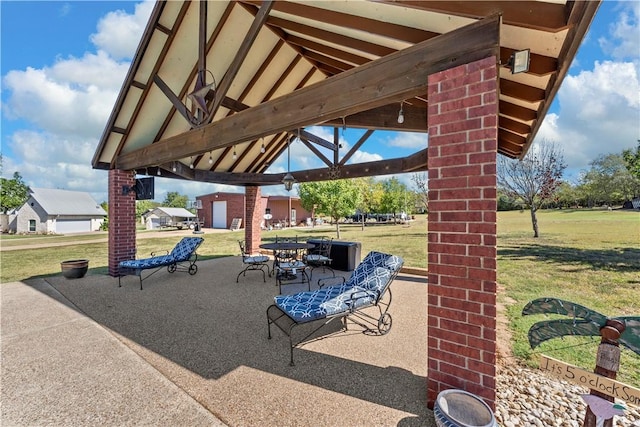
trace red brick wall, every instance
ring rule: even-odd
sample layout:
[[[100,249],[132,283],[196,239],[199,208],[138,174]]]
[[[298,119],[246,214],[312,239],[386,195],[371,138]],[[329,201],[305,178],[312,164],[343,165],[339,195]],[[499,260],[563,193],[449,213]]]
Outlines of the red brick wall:
[[[135,259],[136,251],[136,231],[135,208],[135,191],[131,191],[128,195],[123,195],[123,186],[129,188],[135,184],[135,177],[132,172],[114,169],[109,171],[108,180],[108,217],[109,221],[108,238],[108,265],[109,275],[114,276],[118,276],[118,265],[120,261],[131,259]]]
[[[480,396],[495,409],[496,315],[496,174],[498,95],[496,58],[492,57],[428,76],[428,108],[429,142],[428,151],[429,187],[428,266],[429,272],[428,295],[428,404],[431,408],[439,392],[451,388],[462,389]]]
[[[251,253],[255,253],[259,251],[259,247],[261,240],[261,230],[260,225],[263,220],[264,210],[262,207],[261,189],[257,186],[245,186],[246,206],[246,213],[245,218],[247,218],[245,226],[245,243],[247,252]]]
[[[226,201],[226,224],[225,228],[230,228],[233,218],[243,218],[243,222],[240,227],[244,227],[245,209],[245,195],[238,193],[224,193],[220,192],[197,197],[197,199],[202,201],[202,209],[199,209],[197,214],[204,220],[204,227],[211,228],[213,225],[213,202]]]

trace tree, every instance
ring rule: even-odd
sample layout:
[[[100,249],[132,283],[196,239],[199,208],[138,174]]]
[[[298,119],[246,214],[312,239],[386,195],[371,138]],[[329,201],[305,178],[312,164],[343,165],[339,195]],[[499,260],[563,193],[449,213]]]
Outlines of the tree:
[[[635,152],[631,149],[623,150],[622,154],[626,167],[630,174],[634,176],[636,180],[640,180],[640,140],[638,140],[638,145],[635,150]]]
[[[393,213],[394,215],[402,211],[406,212],[407,194],[407,189],[406,185],[400,182],[397,178],[394,177],[384,181],[382,185],[384,190],[381,206],[384,213]]]
[[[29,187],[24,182],[20,174],[16,171],[13,175],[13,179],[0,178],[0,209],[2,213],[6,213],[12,209],[16,209],[23,205],[29,198]]]
[[[382,198],[383,192],[381,183],[375,181],[374,177],[368,177],[364,178],[358,178],[353,180],[359,191],[358,203],[355,208],[360,215],[361,230],[364,230],[366,219],[366,215],[375,211],[375,207],[379,205]]]
[[[428,178],[426,173],[416,173],[411,176],[411,179],[414,184],[418,204],[423,208],[425,212],[428,212]]]
[[[513,199],[520,199],[524,205],[530,209],[534,238],[539,237],[539,230],[536,213],[542,204],[553,197],[556,190],[560,185],[562,176],[566,166],[562,153],[555,143],[545,140],[533,147],[521,161],[500,157],[498,161],[497,181],[500,190]]]
[[[311,207],[316,206],[317,212],[329,216],[336,225],[336,233],[338,240],[340,236],[339,219],[352,214],[359,203],[360,192],[355,181],[344,179],[342,180],[337,180],[321,182],[303,183],[299,185],[299,193],[302,205],[307,211]]]
[[[177,192],[168,192],[162,204],[163,206],[168,207],[176,207],[187,208],[188,200],[188,196],[184,195],[181,195]]]
[[[591,168],[582,176],[581,183],[583,188],[587,193],[590,201],[595,204],[605,204],[609,206],[622,203],[633,198],[640,190],[640,180],[634,177],[628,168],[622,154],[606,154],[598,157],[590,163]]]

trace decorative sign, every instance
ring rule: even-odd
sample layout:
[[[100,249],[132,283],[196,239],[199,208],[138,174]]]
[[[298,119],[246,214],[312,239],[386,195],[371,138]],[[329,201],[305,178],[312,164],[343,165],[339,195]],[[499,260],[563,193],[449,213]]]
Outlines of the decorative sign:
[[[603,368],[607,370],[616,372],[619,370],[620,356],[620,349],[619,347],[607,344],[600,344],[598,349],[596,362],[596,366]]]
[[[240,229],[242,218],[233,218],[230,230],[236,231]]]
[[[596,374],[547,356],[541,354],[540,369],[549,372],[559,378],[622,400],[633,405],[640,405],[640,389],[619,382]]]

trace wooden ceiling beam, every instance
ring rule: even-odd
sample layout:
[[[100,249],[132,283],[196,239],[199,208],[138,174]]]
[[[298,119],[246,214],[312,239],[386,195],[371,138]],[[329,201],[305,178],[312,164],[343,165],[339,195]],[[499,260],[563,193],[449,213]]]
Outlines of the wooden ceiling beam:
[[[227,69],[221,82],[215,90],[215,96],[213,104],[210,108],[209,114],[213,117],[218,109],[232,84],[240,68],[260,31],[266,22],[274,2],[274,0],[263,0],[261,5],[245,37],[232,62]]]
[[[155,165],[225,147],[277,133],[383,106],[393,102],[410,98],[424,93],[429,75],[467,63],[493,56],[499,57],[500,16],[493,16],[415,45],[341,74],[240,112],[197,129],[189,131],[117,156],[115,166],[125,171],[147,165]]]
[[[366,64],[371,59],[329,46],[317,42],[293,35],[290,35],[286,38],[288,43],[298,46],[303,49],[320,53],[324,55],[356,66]]]
[[[384,0],[379,2],[425,10],[470,18],[479,19],[495,14],[502,14],[504,24],[519,26],[549,32],[557,32],[565,29],[568,25],[567,19],[569,14],[565,5],[536,1],[503,1],[499,2],[491,1],[437,1],[415,0]]]
[[[328,168],[323,168],[291,172],[298,183],[323,181],[335,179],[345,179],[371,176],[373,170],[377,176],[412,172],[423,170],[427,170],[427,153],[425,149],[407,158],[400,158],[339,166],[336,176],[336,169]],[[257,185],[261,186],[276,185],[281,185],[285,173],[272,174],[256,173],[244,173],[214,172],[202,170],[194,170],[194,177],[195,181],[233,185]]]
[[[518,133],[524,135],[528,135],[531,131],[531,126],[513,119],[503,116],[499,116],[499,127],[507,129],[513,132]]]
[[[500,113],[506,116],[513,117],[518,119],[522,121],[531,121],[536,120],[538,116],[537,111],[511,103],[510,102],[501,100],[499,103],[499,107]]]
[[[344,123],[350,128],[357,128],[387,130],[392,131],[419,132],[427,132],[427,112],[426,108],[418,107],[404,103],[403,108],[404,118],[404,123],[400,124],[397,120],[399,112],[399,103],[394,103],[358,113],[345,117]],[[342,118],[327,121],[322,125],[339,126],[343,126]]]
[[[363,134],[360,138],[343,157],[339,164],[341,166],[345,165],[346,163],[364,143],[374,132],[374,130],[370,129]]]
[[[532,103],[541,102],[545,100],[546,95],[545,90],[513,81],[510,80],[504,79],[500,79],[500,93],[506,96],[509,96],[517,99],[521,99]]]
[[[302,24],[276,17],[270,17],[266,24],[275,27],[275,30],[280,31],[281,28],[318,39],[323,40],[336,45],[367,53],[379,57],[385,56],[397,51],[391,48],[372,43],[335,33]]]
[[[380,21],[360,16],[341,13],[326,9],[314,7],[307,4],[284,1],[277,1],[274,9],[280,12],[299,17],[310,19],[315,21],[369,33],[400,40],[404,40],[411,43],[417,43],[438,36],[438,33],[423,30],[398,24],[388,23],[380,25]],[[256,5],[260,5],[261,1],[256,0],[246,2]]]

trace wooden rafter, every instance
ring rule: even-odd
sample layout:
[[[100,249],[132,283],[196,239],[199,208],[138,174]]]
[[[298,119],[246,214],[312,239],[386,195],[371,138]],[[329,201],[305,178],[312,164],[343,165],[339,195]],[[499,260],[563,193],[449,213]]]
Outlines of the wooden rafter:
[[[176,158],[186,157],[229,146],[275,133],[352,114],[425,93],[427,77],[431,74],[463,64],[499,54],[499,16],[493,16],[413,46],[315,84],[243,111],[195,130],[160,141],[117,157],[116,165],[119,169],[128,170],[147,165],[163,164]]]

